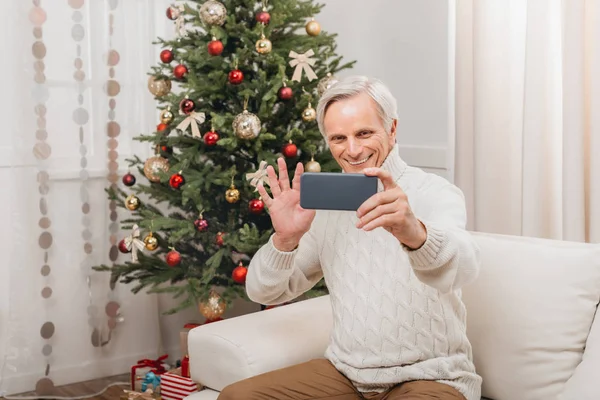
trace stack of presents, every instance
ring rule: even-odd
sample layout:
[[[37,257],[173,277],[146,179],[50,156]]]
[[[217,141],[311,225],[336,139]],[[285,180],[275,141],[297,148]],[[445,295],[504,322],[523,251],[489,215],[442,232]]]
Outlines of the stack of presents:
[[[147,359],[139,360],[136,364],[131,367],[131,386],[130,390],[125,390],[120,400],[182,400],[186,397],[202,389],[200,384],[190,379],[189,366],[189,359],[187,355],[187,335],[190,330],[199,324],[186,324],[180,333],[180,337],[182,357],[177,363],[177,368],[172,368],[166,363],[167,355],[164,355],[156,359]]]

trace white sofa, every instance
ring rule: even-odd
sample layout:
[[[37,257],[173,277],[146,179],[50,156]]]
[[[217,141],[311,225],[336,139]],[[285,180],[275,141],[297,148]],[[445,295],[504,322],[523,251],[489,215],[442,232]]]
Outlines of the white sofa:
[[[600,245],[584,244],[519,237],[473,233],[481,249],[482,269],[477,281],[463,289],[463,298],[468,310],[468,335],[473,346],[473,353],[477,371],[483,378],[483,396],[496,400],[600,400],[600,317],[593,323],[600,296]],[[323,356],[331,328],[331,312],[328,295],[195,328],[189,333],[188,342],[192,378],[207,388],[186,398],[190,400],[216,399],[220,390],[229,384],[248,377]]]

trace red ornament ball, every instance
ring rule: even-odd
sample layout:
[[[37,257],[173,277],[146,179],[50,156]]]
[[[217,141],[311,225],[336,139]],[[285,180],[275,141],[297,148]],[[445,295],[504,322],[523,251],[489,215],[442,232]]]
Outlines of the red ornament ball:
[[[177,173],[175,174],[174,174],[170,177],[169,182],[170,186],[175,189],[179,189],[185,184],[185,180],[183,176],[181,174]]]
[[[168,128],[167,124],[161,123],[157,125],[157,131],[160,132],[161,132],[167,129]]]
[[[160,148],[161,155],[164,157],[166,155],[171,155],[173,152],[173,148],[166,145],[161,145]]]
[[[296,145],[292,143],[287,143],[289,144],[284,145],[282,149],[282,152],[286,158],[293,158],[297,156],[297,152],[298,150]]]
[[[224,245],[224,233],[220,232],[218,232],[215,239],[215,243],[220,247]]]
[[[271,17],[269,13],[265,11],[262,11],[256,14],[256,21],[265,25],[269,24],[270,20]]]
[[[230,83],[236,85],[243,83],[244,75],[242,71],[238,69],[235,69],[231,71],[230,70],[228,78]]]
[[[136,179],[134,175],[130,173],[128,173],[123,176],[122,181],[124,185],[130,187],[132,186],[136,183]]]
[[[212,40],[207,44],[208,53],[213,56],[218,56],[223,52],[224,48],[224,47],[223,43],[219,40]]]
[[[172,250],[167,254],[166,259],[166,261],[169,266],[174,267],[180,264],[181,260],[181,255],[178,251],[174,250]]]
[[[232,277],[233,281],[239,284],[244,284],[246,280],[247,272],[248,269],[240,263],[233,271],[232,273]]]
[[[206,145],[211,146],[215,146],[218,141],[220,137],[216,131],[210,131],[206,133],[205,134],[203,138]]]
[[[290,100],[293,96],[293,92],[291,88],[286,86],[279,88],[278,95],[279,99],[286,101],[286,100]]]
[[[131,250],[128,249],[125,243],[125,239],[123,239],[119,242],[118,247],[120,252],[123,253],[129,253]]]
[[[194,225],[197,230],[201,232],[206,231],[208,228],[208,224],[207,220],[200,218],[196,220],[195,219]]]
[[[177,79],[181,79],[185,77],[185,74],[186,76],[188,72],[188,68],[184,65],[182,64],[178,64],[178,65],[174,67],[173,72],[175,78]]]
[[[171,50],[165,49],[166,50],[162,50],[160,54],[160,60],[164,63],[168,64],[172,62],[174,58],[173,52]]]
[[[183,99],[180,103],[180,108],[183,112],[187,114],[191,113],[195,109],[195,105],[194,101],[186,98],[187,99]]]
[[[249,211],[254,214],[260,214],[264,209],[264,203],[262,200],[258,199],[251,199],[249,203]]]
[[[177,11],[172,8],[173,7],[168,7],[166,11],[166,16],[171,20],[176,20],[178,16],[178,9]]]

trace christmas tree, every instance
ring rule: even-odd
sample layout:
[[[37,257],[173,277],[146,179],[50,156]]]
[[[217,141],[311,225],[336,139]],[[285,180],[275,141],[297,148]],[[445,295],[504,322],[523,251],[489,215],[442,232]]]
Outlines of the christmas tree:
[[[302,0],[231,0],[217,1],[209,0],[172,4],[166,11],[166,17],[172,20],[176,34],[173,40],[158,39],[155,44],[161,46],[160,60],[149,75],[148,88],[157,101],[160,121],[155,131],[135,138],[149,143],[156,154],[145,161],[137,157],[128,161],[138,177],[130,173],[122,177],[123,187],[116,182],[107,190],[111,199],[127,209],[128,216],[120,222],[126,236],[117,246],[122,253],[131,253],[131,261],[100,266],[95,269],[112,272],[112,282],[134,283],[132,290],[136,293],[145,288],[154,293],[169,292],[181,301],[169,314],[187,307],[199,305],[200,311],[209,319],[217,319],[230,301],[239,296],[246,297],[244,286],[247,260],[268,240],[273,231],[268,213],[255,187],[261,180],[267,188],[266,165],[275,165],[278,157],[285,157],[291,177],[298,162],[303,162],[307,171],[337,171],[339,167],[330,155],[316,122],[315,106],[320,95],[334,82],[336,73],[352,66],[353,62],[342,64],[342,57],[336,55],[335,34],[325,33],[315,18],[324,5]],[[308,294],[314,296],[327,292],[322,282]]]

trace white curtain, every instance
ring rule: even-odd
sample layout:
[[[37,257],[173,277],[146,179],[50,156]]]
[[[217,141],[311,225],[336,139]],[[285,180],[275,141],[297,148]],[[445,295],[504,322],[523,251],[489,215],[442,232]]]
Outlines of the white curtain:
[[[457,0],[456,30],[456,107],[457,111],[456,168],[456,181],[466,194],[469,210],[470,230],[580,241],[600,242],[600,3],[596,0]]]
[[[159,309],[156,297],[143,294],[133,295],[127,286],[109,287],[109,274],[92,271],[91,267],[126,257],[115,253],[115,244],[127,233],[119,232],[118,222],[125,215],[108,202],[104,189],[114,182],[122,186],[120,179],[127,170],[125,159],[135,154],[143,158],[150,153],[149,146],[131,139],[140,134],[153,131],[158,121],[157,106],[147,88],[147,73],[158,61],[159,47],[151,44],[158,36],[171,37],[174,27],[164,14],[170,2],[163,0],[73,0],[66,1],[21,0],[3,2],[0,27],[0,53],[3,59],[0,65],[2,122],[0,148],[0,252],[3,260],[0,265],[0,396],[38,389],[38,394],[51,394],[54,386],[126,372],[138,359],[156,356],[160,350]]]

